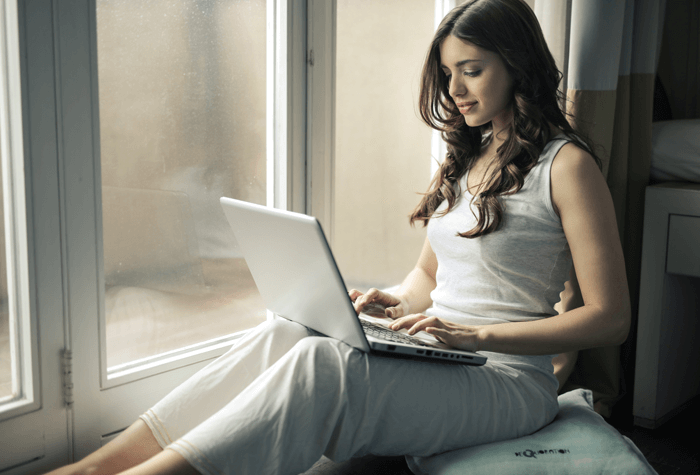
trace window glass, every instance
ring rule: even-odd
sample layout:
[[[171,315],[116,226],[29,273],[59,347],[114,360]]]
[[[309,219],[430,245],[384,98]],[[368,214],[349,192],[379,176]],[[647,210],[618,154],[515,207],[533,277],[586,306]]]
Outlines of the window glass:
[[[364,290],[371,286],[384,287],[399,284],[416,263],[425,235],[423,227],[410,228],[408,218],[430,181],[431,130],[418,119],[417,104],[422,63],[433,35],[435,3],[423,0],[337,0],[337,15],[336,114],[334,180],[333,251],[348,287]]]
[[[252,327],[266,318],[264,306],[219,205],[219,197],[226,196],[264,204],[266,197],[266,0],[97,0],[97,26],[106,322],[108,368]]]

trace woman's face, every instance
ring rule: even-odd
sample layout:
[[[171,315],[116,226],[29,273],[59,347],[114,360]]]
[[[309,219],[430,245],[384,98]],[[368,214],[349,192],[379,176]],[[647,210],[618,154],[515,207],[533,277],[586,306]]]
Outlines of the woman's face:
[[[450,95],[464,117],[468,126],[473,127],[480,126],[492,121],[494,131],[498,131],[508,124],[511,116],[510,109],[512,94],[513,81],[503,61],[498,54],[481,48],[451,35],[444,39],[440,47],[441,66],[448,78]]]

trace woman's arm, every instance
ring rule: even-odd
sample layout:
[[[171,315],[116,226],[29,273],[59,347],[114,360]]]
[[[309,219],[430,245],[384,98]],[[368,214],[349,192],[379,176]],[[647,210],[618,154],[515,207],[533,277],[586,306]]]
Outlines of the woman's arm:
[[[624,262],[611,195],[604,179],[590,155],[570,142],[560,150],[552,165],[552,197],[570,247],[584,305],[556,316],[531,322],[518,322],[476,327],[467,327],[422,316],[411,316],[392,325],[397,328],[411,326],[409,333],[425,330],[452,346],[473,350],[480,350],[514,354],[554,354],[588,348],[621,344],[627,337],[630,325],[630,302]]]
[[[397,292],[393,295],[387,294],[376,289],[370,289],[365,295],[354,289],[350,291],[350,295],[355,305],[355,309],[359,314],[369,303],[376,303],[387,307],[385,313],[389,317],[396,319],[412,313],[419,313],[425,311],[432,303],[430,293],[436,286],[435,276],[437,269],[437,260],[427,237],[416,265],[404,280]]]

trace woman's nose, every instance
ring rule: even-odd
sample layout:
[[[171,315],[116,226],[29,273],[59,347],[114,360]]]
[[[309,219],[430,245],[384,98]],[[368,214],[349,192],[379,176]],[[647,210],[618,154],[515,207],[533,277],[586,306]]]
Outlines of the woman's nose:
[[[449,92],[450,96],[454,97],[463,96],[466,91],[463,83],[457,79],[453,77],[449,85]]]

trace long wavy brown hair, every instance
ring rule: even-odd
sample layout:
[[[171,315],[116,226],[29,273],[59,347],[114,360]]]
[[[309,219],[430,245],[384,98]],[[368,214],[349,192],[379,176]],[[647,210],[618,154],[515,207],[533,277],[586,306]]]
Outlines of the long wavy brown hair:
[[[422,200],[410,216],[410,222],[422,221],[424,227],[432,216],[441,216],[452,209],[461,193],[459,181],[478,159],[482,148],[491,138],[492,127],[490,122],[479,127],[468,126],[449,94],[447,77],[441,67],[440,46],[445,38],[450,35],[500,55],[513,79],[511,104],[512,120],[507,129],[508,137],[498,148],[484,191],[472,199],[478,211],[477,224],[473,229],[457,234],[465,238],[473,238],[488,234],[498,229],[503,217],[504,208],[498,196],[516,193],[522,188],[526,174],[537,164],[540,154],[551,137],[550,124],[557,127],[590,153],[601,168],[601,162],[588,138],[573,129],[560,107],[564,103],[565,97],[559,86],[562,77],[549,50],[536,17],[524,0],[469,0],[451,11],[442,21],[435,34],[422,70],[419,109],[422,119],[431,127],[439,131],[447,145],[447,153]],[[448,203],[447,209],[435,214],[438,207],[445,199]]]

